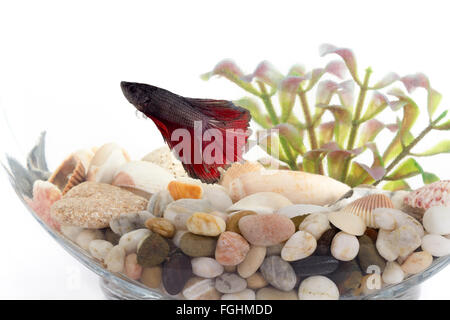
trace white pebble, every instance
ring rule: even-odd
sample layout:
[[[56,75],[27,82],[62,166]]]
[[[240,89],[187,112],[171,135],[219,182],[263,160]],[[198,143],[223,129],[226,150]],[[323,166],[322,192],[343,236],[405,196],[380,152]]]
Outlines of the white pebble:
[[[437,207],[432,207],[426,211],[423,217],[423,225],[427,231],[431,234],[446,235],[450,234],[450,207],[441,207],[435,206]]]
[[[383,230],[391,231],[395,229],[397,225],[396,221],[393,215],[388,211],[384,210],[386,208],[378,208],[374,210],[373,211],[373,212],[375,223],[377,227]]]
[[[450,239],[447,238],[443,236],[435,234],[426,234],[422,239],[422,249],[432,254],[433,256],[438,257],[449,255],[450,255]]]
[[[146,237],[150,234],[150,230],[146,229],[139,229],[127,233],[122,236],[121,237],[118,245],[124,248],[126,252],[126,254],[136,253],[137,251],[138,245],[142,239]]]
[[[242,291],[237,293],[226,294],[222,295],[221,300],[255,300],[256,296],[254,291],[250,289],[246,289]]]
[[[84,230],[85,230],[84,228],[75,226],[61,226],[60,231],[61,229],[61,233],[71,240],[74,241],[76,241],[77,236]]]
[[[309,277],[302,281],[299,288],[298,295],[300,300],[339,300],[339,291],[335,283],[326,277],[322,276],[313,276]]]
[[[122,272],[124,269],[125,259],[126,253],[124,248],[118,245],[112,248],[106,256],[105,259],[105,263],[107,267],[108,270],[112,272]]]
[[[100,239],[104,239],[104,235],[102,231],[95,229],[88,229],[81,231],[76,238],[75,242],[83,249],[87,251],[89,250],[89,245],[92,240]]]
[[[281,252],[281,258],[286,261],[294,261],[302,259],[307,257],[311,255],[315,250],[317,246],[317,242],[313,235],[305,231],[298,231],[293,234],[284,246]]]
[[[405,275],[401,267],[397,262],[391,261],[387,262],[386,266],[382,275],[382,279],[384,283],[389,284],[397,284],[403,281]]]
[[[335,235],[332,241],[331,248],[331,252],[333,256],[337,259],[341,261],[349,261],[354,259],[358,255],[360,246],[359,247],[359,242],[356,236],[348,234],[342,231]]]
[[[215,259],[207,257],[199,257],[191,259],[192,270],[193,274],[203,278],[214,278],[220,275],[224,272],[224,267],[218,262]]]
[[[314,236],[317,241],[320,237],[321,237],[323,233],[329,229],[330,229],[330,224],[327,215],[323,213],[312,213],[303,220],[299,227],[299,230],[308,232]]]
[[[113,247],[113,244],[105,240],[92,240],[89,245],[89,251],[93,257],[101,261],[103,261],[106,257],[109,252]]]

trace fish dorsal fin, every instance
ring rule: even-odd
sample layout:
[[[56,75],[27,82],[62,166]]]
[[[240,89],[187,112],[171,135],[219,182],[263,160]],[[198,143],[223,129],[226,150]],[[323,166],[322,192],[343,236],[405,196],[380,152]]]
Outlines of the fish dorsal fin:
[[[248,123],[250,120],[250,116],[249,111],[241,107],[237,106],[230,101],[226,100],[203,99],[191,98],[184,98],[190,105],[198,110],[207,116],[215,119],[221,121],[235,121],[241,119]]]

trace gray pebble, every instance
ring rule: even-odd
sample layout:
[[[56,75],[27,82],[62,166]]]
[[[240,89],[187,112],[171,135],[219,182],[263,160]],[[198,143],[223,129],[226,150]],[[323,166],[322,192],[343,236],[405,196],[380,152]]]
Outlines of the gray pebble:
[[[247,286],[247,281],[236,274],[234,273],[225,273],[220,276],[216,278],[215,285],[215,287],[219,292],[227,294],[232,293],[236,293],[244,290]]]
[[[140,211],[142,212],[134,213],[124,214],[110,221],[110,227],[113,232],[119,235],[123,235],[131,231],[139,229],[145,228],[145,221],[150,218],[154,217],[152,214],[146,211]]]
[[[296,286],[297,278],[293,268],[288,262],[284,261],[281,257],[277,256],[268,256],[264,261],[260,269],[263,276],[272,286],[280,290],[286,291],[290,291]]]

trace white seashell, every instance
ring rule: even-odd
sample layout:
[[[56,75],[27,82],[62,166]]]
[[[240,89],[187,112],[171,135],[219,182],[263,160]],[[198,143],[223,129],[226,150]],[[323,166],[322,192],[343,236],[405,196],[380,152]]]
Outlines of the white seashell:
[[[227,208],[229,208],[233,203],[225,188],[219,185],[215,184],[209,185],[211,184],[205,184],[201,187],[203,187],[203,198],[209,200],[215,209],[221,212],[225,212]]]
[[[291,201],[282,195],[277,193],[271,192],[260,192],[248,196],[240,200],[227,209],[226,211],[231,213],[235,211],[250,210],[256,212],[260,214],[271,214],[279,210],[280,208],[292,205]]]
[[[279,170],[260,170],[247,173],[231,181],[226,187],[232,200],[241,199],[252,194],[264,192],[271,192],[278,193],[289,199],[292,203],[299,204],[327,205],[334,202],[351,189],[348,186],[331,178],[321,175],[312,174],[299,171]]]
[[[128,155],[125,150],[118,145],[114,143],[108,143],[99,148],[96,152],[90,163],[87,175],[87,180],[92,181],[106,183],[111,184],[119,168],[130,160]]]
[[[428,232],[432,234],[445,235],[450,234],[450,207],[444,207],[436,206],[432,207],[426,211],[423,217],[423,225]]]
[[[287,216],[289,218],[291,218],[302,215],[309,214],[317,212],[322,213],[326,213],[330,212],[330,209],[321,206],[304,204],[294,204],[296,205],[292,205],[284,207],[276,211],[278,212],[275,213]]]
[[[444,236],[433,234],[426,234],[422,239],[422,249],[432,254],[433,256],[438,257],[449,255],[450,255],[450,239],[445,238]]]
[[[164,212],[164,217],[173,223],[177,230],[187,230],[186,224],[188,219],[193,213],[198,212],[211,213],[214,209],[209,201],[205,199],[180,199],[169,204],[166,208]]]
[[[443,181],[438,181],[424,186],[416,190],[409,193],[404,199],[404,204],[414,213],[419,214],[423,214],[425,210],[429,209],[436,206],[442,206],[440,207],[450,206],[450,180],[445,180]]]
[[[116,186],[142,191],[150,195],[166,188],[170,181],[174,180],[174,176],[164,169],[155,164],[144,161],[133,161],[125,164],[119,169],[113,179],[112,184]]]
[[[250,172],[252,172],[264,170],[264,168],[259,162],[253,162],[247,161],[243,163],[236,162],[232,164],[222,175],[220,180],[220,184],[228,191],[230,187],[230,184],[241,176]],[[234,202],[240,200],[238,198],[232,199]]]
[[[183,167],[182,163],[176,158],[170,150],[168,146],[164,146],[151,152],[142,158],[142,161],[147,161],[155,164],[165,169],[169,172],[176,178],[187,177],[187,174]]]
[[[153,194],[150,199],[148,205],[147,210],[151,213],[156,217],[161,217],[164,213],[165,210],[168,205],[174,201],[168,190],[162,190]]]
[[[317,212],[311,214],[305,218],[302,222],[299,227],[299,230],[306,231],[313,235],[317,241],[320,237],[321,237],[323,233],[329,229],[330,229],[330,224],[327,215],[323,213]]]
[[[358,216],[348,212],[336,211],[338,212],[331,212],[328,216],[329,221],[335,226],[341,230],[347,233],[352,235],[359,236],[363,235],[366,229],[366,226],[362,218]]]
[[[376,228],[375,217],[374,219],[373,210],[377,208],[395,208],[390,198],[385,195],[381,194],[371,194],[373,195],[366,196],[356,200],[345,207],[340,211],[351,213],[358,216],[362,218],[367,227]]]

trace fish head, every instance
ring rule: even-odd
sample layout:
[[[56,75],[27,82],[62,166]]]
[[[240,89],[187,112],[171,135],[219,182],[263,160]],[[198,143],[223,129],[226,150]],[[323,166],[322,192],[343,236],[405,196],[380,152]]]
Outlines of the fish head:
[[[158,89],[157,87],[151,85],[131,82],[121,81],[121,87],[122,91],[127,100],[136,107],[139,111],[144,112],[147,107],[151,104],[152,97]]]

